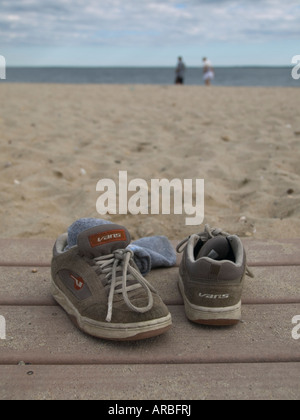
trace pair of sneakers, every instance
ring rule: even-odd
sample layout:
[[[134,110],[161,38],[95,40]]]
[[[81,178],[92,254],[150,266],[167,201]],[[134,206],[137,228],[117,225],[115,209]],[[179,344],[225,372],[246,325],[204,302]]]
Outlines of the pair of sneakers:
[[[68,233],[59,237],[54,246],[51,268],[52,274],[52,295],[67,313],[78,328],[86,333],[99,338],[122,341],[150,338],[164,333],[172,326],[172,319],[168,309],[153,286],[142,276],[134,260],[134,253],[128,247],[131,241],[130,234],[125,227],[114,224],[92,227],[80,233],[77,239],[77,245],[68,249]],[[212,229],[207,225],[203,233],[193,235],[181,242],[177,248],[177,252],[184,252],[179,271],[179,286],[184,302],[187,318],[195,323],[211,325],[232,325],[238,323],[241,318],[241,298],[244,280],[247,270],[245,250],[239,238],[216,229]]]

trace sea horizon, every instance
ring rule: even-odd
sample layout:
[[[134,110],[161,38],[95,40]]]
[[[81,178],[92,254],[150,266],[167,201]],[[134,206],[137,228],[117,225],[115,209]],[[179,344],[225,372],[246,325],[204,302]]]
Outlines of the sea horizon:
[[[71,66],[46,65],[44,66],[7,66],[6,71],[6,80],[0,81],[6,83],[51,83],[74,84],[147,84],[170,85],[174,84],[175,66]],[[239,65],[229,66],[219,66],[214,66],[215,72],[215,79],[213,83],[216,86],[249,86],[300,87],[300,81],[293,79],[291,72],[293,66],[279,66],[271,65],[267,66],[257,65],[251,65],[243,66]],[[203,85],[202,70],[202,65],[197,66],[187,66],[185,77],[185,85]]]
[[[82,68],[86,69],[91,68],[167,68],[171,68],[175,69],[175,65],[115,65],[57,65],[53,65],[49,64],[41,65],[23,65],[8,65],[6,69],[25,68]],[[293,68],[294,65],[290,64],[291,65],[268,65],[254,64],[250,64],[244,65],[237,64],[233,65],[214,65],[213,68],[289,68]],[[197,65],[190,65],[186,68],[202,68],[202,64]]]

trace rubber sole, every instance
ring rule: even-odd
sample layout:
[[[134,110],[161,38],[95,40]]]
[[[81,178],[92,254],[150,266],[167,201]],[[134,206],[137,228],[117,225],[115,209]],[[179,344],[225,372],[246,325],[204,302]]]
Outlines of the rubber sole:
[[[180,275],[178,284],[180,291],[184,301],[185,310],[187,318],[191,321],[198,324],[214,326],[229,326],[238,324],[240,322],[242,314],[241,313],[241,301],[236,305],[228,307],[204,307],[195,305],[191,303],[185,295],[184,285]]]
[[[101,322],[88,318],[82,316],[67,297],[62,292],[52,280],[51,289],[51,293],[58,304],[64,309],[78,329],[85,333],[98,338],[115,341],[134,341],[146,339],[160,335],[168,331],[172,325],[172,319],[170,314],[163,318],[131,324],[117,324],[105,322]]]

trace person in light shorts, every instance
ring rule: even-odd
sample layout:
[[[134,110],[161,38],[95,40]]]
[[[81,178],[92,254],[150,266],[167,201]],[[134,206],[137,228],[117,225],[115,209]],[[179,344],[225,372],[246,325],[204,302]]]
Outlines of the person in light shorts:
[[[204,65],[203,72],[203,77],[204,81],[207,86],[211,85],[211,83],[214,78],[214,70],[212,66],[212,63],[206,58],[207,57],[203,58],[203,67]]]

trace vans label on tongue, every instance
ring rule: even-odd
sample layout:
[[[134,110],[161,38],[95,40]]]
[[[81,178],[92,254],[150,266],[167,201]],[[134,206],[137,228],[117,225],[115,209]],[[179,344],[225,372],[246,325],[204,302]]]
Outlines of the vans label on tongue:
[[[126,241],[127,239],[126,233],[124,230],[118,229],[120,230],[111,230],[104,232],[102,232],[89,236],[89,241],[91,248],[94,248],[99,246],[108,244],[113,242],[122,241]]]

